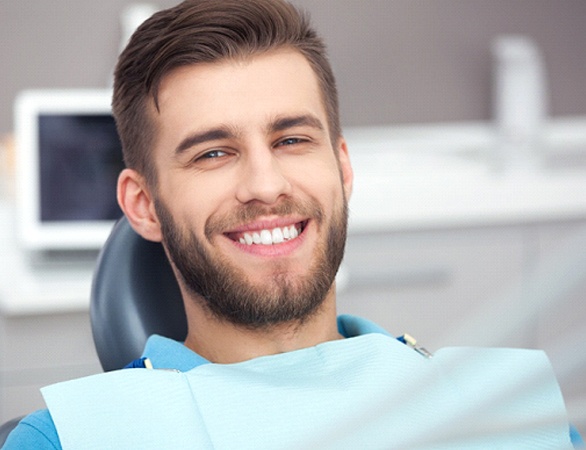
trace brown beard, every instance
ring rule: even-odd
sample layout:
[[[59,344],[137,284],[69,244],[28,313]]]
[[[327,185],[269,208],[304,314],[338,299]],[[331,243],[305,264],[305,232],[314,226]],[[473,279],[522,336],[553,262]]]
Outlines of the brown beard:
[[[287,272],[276,267],[271,276],[262,286],[256,286],[248,281],[244,272],[233,266],[227,258],[211,254],[192,231],[183,232],[173,219],[169,211],[160,199],[155,199],[155,208],[160,220],[164,243],[169,256],[185,286],[197,301],[216,317],[234,324],[253,329],[268,328],[275,325],[294,321],[303,322],[319,310],[332,286],[344,253],[347,229],[347,202],[344,197],[342,207],[337,210],[329,223],[325,239],[318,244],[314,261],[307,275],[293,280]],[[303,205],[289,198],[280,203],[278,207],[270,209],[256,205],[245,205],[229,218],[208,219],[205,226],[205,237],[210,241],[216,230],[230,229],[230,224],[247,222],[262,215],[281,215],[296,212],[315,221],[319,229],[324,226],[323,211],[315,199]]]

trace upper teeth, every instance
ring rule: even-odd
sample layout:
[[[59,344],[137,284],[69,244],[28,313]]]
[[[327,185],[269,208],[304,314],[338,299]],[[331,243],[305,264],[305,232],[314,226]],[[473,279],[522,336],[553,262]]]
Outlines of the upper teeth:
[[[250,245],[254,244],[269,245],[278,244],[295,238],[300,234],[294,224],[288,227],[278,228],[271,229],[273,230],[264,229],[258,232],[246,233],[245,232],[239,240],[240,244]]]

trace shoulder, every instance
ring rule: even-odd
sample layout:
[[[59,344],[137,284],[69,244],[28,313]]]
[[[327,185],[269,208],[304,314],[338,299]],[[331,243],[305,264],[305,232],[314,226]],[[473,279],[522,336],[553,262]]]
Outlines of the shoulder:
[[[53,450],[60,450],[61,446],[54,423],[48,410],[37,411],[26,416],[21,420],[17,426],[11,433],[2,448],[7,450],[28,448]]]

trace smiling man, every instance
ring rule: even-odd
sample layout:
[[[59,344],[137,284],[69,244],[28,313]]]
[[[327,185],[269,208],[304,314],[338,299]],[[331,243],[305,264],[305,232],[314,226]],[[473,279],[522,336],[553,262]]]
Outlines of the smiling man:
[[[287,45],[252,55],[239,55],[217,62],[177,67],[163,78],[157,90],[157,106],[151,102],[150,109],[157,131],[151,151],[155,180],[151,181],[133,167],[120,174],[119,202],[134,228],[147,239],[163,242],[178,278],[185,301],[189,331],[185,345],[215,362],[232,362],[246,360],[254,356],[285,352],[339,338],[336,322],[334,279],[343,255],[346,234],[347,200],[351,190],[352,173],[344,140],[339,134],[333,136],[318,79],[306,57]]]
[[[111,448],[229,449],[420,448],[446,449],[513,448],[571,448],[565,406],[547,358],[541,352],[491,349],[442,349],[434,356],[396,339],[368,320],[336,314],[335,277],[343,256],[353,175],[340,125],[335,81],[322,42],[303,15],[283,0],[191,0],[156,14],[137,29],[116,68],[113,107],[127,166],[118,179],[118,201],[133,228],[145,239],[162,243],[181,288],[189,328],[184,343],[153,335],[147,343],[143,357],[132,365],[143,368],[117,371],[43,388],[48,408],[25,417],[7,441],[6,448],[56,449]]]

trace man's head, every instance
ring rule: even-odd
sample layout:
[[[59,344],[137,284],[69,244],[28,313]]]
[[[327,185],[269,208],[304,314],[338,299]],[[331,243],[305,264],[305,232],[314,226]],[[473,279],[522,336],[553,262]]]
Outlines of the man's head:
[[[340,135],[334,81],[320,41],[294,9],[279,0],[203,1],[187,2],[146,22],[135,34],[116,69],[115,110],[129,165],[119,179],[119,202],[134,228],[145,238],[163,242],[186,298],[186,306],[197,304],[219,319],[253,328],[308,319],[327,299],[334,300],[333,282],[344,252],[348,199],[352,183],[352,173],[344,140]],[[156,62],[153,69],[140,70],[144,58]],[[143,152],[133,163],[132,151]],[[172,62],[161,62],[162,53]]]
[[[326,54],[324,43],[311,27],[308,17],[283,0],[187,0],[174,7],[155,14],[139,28],[120,57],[115,74],[113,109],[122,143],[126,166],[138,171],[144,176],[151,187],[156,186],[157,174],[152,162],[151,152],[157,131],[155,116],[158,105],[158,94],[161,81],[172,71],[182,66],[228,60],[246,60],[252,56],[287,47],[297,50],[308,60],[318,79],[322,98],[327,111],[330,135],[334,141],[341,136],[337,91],[334,76]]]

